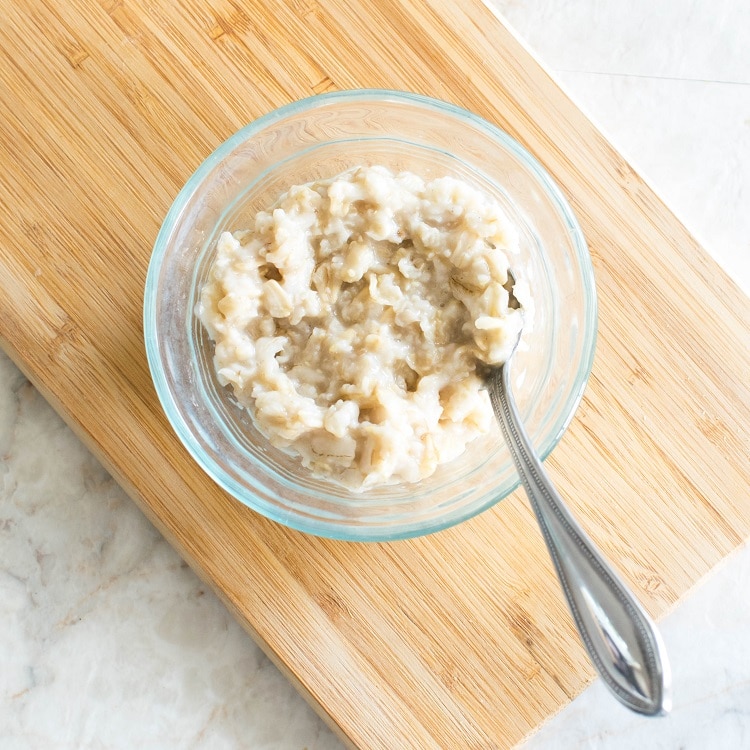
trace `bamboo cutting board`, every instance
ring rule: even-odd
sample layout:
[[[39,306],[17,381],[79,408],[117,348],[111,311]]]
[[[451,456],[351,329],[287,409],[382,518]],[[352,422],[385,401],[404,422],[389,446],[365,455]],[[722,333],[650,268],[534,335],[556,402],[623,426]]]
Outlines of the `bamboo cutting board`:
[[[573,205],[591,246],[600,297],[600,342],[590,384],[573,424],[547,464],[584,524],[656,617],[662,614],[711,567],[750,534],[750,303],[480,0],[254,0],[100,0],[2,0],[0,83],[0,337],[5,348],[198,572],[211,583],[241,622],[350,746],[358,748],[510,748],[578,693],[592,679],[525,500],[518,493],[470,522],[429,537],[390,544],[352,544],[307,537],[260,518],[218,490],[190,460],[165,421],[150,381],[141,336],[142,291],[152,243],[171,201],[192,171],[222,140],[249,121],[275,107],[319,91],[365,86],[407,89],[448,100],[477,112],[519,139],[547,166]]]

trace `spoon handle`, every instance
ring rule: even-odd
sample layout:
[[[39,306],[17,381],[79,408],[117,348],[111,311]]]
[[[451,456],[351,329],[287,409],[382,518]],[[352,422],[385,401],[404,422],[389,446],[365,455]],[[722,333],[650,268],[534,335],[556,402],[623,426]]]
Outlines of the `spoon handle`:
[[[638,601],[605,560],[568,510],[546,473],[527,436],[510,391],[508,365],[497,369],[488,380],[490,398],[515,464],[540,526],[569,606],[583,642],[594,665],[608,687],[623,704],[639,713],[652,716],[666,713],[671,708],[669,667],[663,643],[654,624]]]

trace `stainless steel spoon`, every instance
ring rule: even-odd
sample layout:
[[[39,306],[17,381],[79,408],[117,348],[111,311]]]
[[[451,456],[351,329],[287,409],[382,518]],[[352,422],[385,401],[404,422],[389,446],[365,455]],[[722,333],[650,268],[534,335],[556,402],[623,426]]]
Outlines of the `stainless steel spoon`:
[[[583,642],[594,665],[608,687],[624,705],[636,712],[651,716],[666,714],[671,709],[671,676],[663,642],[654,624],[633,594],[620,579],[570,513],[545,471],[524,429],[513,398],[510,381],[510,362],[518,344],[517,340],[511,354],[504,365],[490,369],[486,377],[487,386],[494,411],[541,529],[569,606]],[[515,283],[511,275],[509,286]]]

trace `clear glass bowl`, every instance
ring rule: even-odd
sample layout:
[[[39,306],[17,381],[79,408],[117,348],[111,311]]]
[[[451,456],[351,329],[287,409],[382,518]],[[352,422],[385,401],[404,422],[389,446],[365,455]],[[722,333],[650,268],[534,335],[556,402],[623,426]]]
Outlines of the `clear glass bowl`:
[[[422,535],[459,523],[494,505],[517,486],[518,478],[499,431],[472,443],[463,455],[418,484],[391,486],[358,494],[310,475],[293,456],[270,445],[228,390],[218,384],[212,363],[213,347],[194,313],[199,289],[205,281],[219,233],[248,227],[256,211],[269,205],[289,186],[332,175],[357,165],[383,164],[395,171],[409,170],[427,178],[448,174],[467,180],[496,197],[521,230],[521,256],[514,260],[514,272],[528,280],[536,303],[532,329],[524,332],[523,349],[513,358],[515,393],[529,436],[543,458],[551,452],[571,420],[587,382],[594,353],[597,323],[595,288],[589,253],[579,226],[566,200],[541,165],[511,137],[477,116],[449,104],[408,93],[377,90],[358,90],[320,95],[284,106],[248,125],[215,150],[188,181],[168,213],[156,241],[147,276],[144,307],[145,344],[157,394],[174,429],[196,461],[221,486],[252,509],[280,523],[310,533],[339,539],[379,541]]]

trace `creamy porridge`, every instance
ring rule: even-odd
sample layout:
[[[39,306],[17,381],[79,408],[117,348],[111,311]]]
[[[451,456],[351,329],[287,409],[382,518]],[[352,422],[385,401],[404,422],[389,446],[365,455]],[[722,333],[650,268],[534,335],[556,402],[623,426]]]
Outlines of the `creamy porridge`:
[[[425,181],[411,173],[392,174],[383,167],[356,168],[330,179],[293,187],[267,211],[258,212],[250,229],[221,235],[208,281],[202,289],[197,312],[215,345],[214,362],[220,382],[229,386],[273,444],[296,451],[307,468],[357,489],[419,480],[462,453],[470,441],[488,431],[494,418],[477,370],[477,361],[495,365],[505,360],[522,324],[521,311],[509,308],[508,258],[517,252],[517,234],[498,204],[468,184],[448,177]],[[513,292],[525,308],[529,303],[528,289],[518,280]]]

